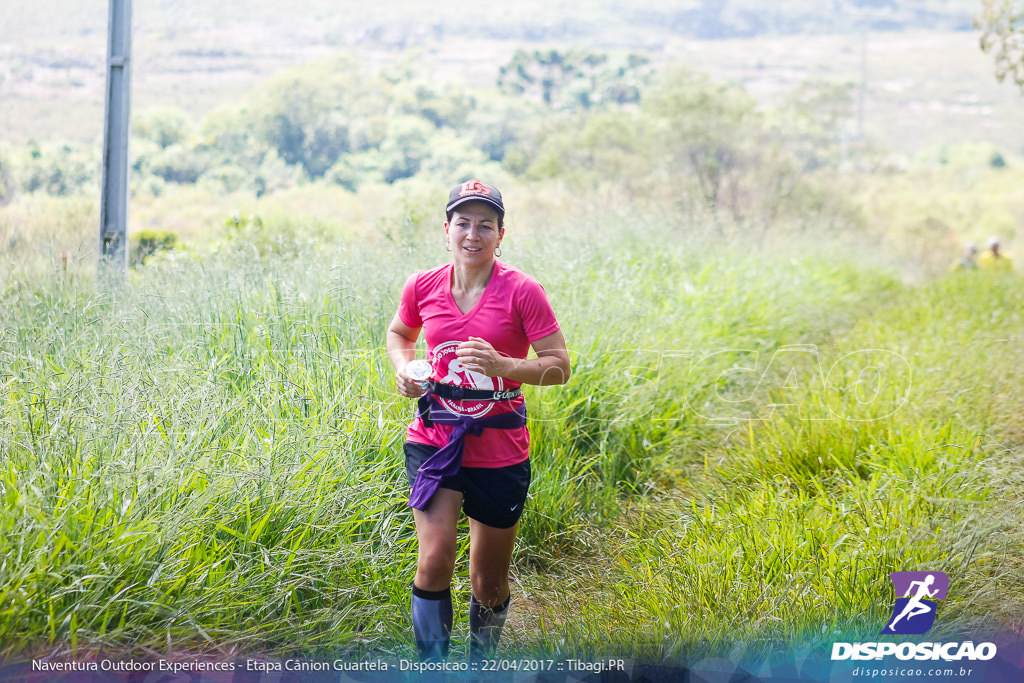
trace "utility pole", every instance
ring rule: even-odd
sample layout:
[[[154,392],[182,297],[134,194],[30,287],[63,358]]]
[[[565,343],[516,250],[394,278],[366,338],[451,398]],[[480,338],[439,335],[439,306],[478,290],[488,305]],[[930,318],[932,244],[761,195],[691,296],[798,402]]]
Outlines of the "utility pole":
[[[130,89],[131,4],[131,0],[109,0],[108,50],[107,59],[103,158],[99,240],[101,277],[106,273],[123,277],[127,269],[127,226],[129,183]]]

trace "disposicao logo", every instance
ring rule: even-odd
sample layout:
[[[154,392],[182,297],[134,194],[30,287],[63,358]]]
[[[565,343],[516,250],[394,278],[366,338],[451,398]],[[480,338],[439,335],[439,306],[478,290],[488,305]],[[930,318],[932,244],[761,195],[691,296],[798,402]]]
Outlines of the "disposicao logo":
[[[945,573],[936,571],[930,572],[896,572],[889,574],[894,586],[896,598],[891,618],[880,634],[899,634],[903,635],[922,634],[928,631],[934,623],[937,601],[946,599],[949,585],[949,578]]]
[[[879,635],[919,635],[927,632],[934,624],[938,601],[946,599],[950,580],[945,573],[936,571],[919,572],[895,572],[890,574],[896,597],[891,616]],[[879,660],[889,656],[896,656],[899,660],[986,661],[995,657],[997,649],[993,643],[986,642],[975,645],[972,641],[939,643],[929,642],[899,642],[833,643],[831,660]]]

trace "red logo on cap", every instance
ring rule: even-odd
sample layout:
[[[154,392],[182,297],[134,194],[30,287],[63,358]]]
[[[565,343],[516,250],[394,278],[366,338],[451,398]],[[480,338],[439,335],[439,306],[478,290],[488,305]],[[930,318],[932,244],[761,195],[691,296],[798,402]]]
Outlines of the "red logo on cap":
[[[476,194],[489,195],[490,191],[486,185],[477,180],[471,180],[462,184],[459,196],[463,196],[471,194]]]

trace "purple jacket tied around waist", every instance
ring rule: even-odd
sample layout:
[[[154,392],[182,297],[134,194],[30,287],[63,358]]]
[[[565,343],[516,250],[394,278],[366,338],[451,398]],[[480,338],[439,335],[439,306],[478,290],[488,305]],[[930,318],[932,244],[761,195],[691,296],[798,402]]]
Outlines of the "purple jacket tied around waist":
[[[425,460],[419,469],[410,494],[408,505],[417,510],[424,510],[439,486],[441,479],[456,474],[462,464],[465,434],[480,436],[484,428],[509,429],[519,428],[526,425],[525,405],[522,411],[518,410],[478,419],[473,417],[452,413],[439,404],[432,395],[420,399],[418,406],[418,414],[426,424],[437,423],[455,425],[447,444]]]

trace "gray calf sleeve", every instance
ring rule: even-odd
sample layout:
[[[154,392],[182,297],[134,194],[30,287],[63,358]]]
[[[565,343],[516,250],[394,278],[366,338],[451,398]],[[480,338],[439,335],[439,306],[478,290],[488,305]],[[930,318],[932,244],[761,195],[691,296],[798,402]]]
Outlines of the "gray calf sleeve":
[[[417,650],[421,661],[442,661],[447,659],[453,620],[453,608],[450,588],[442,591],[425,591],[412,585],[411,612]]]
[[[486,607],[477,602],[475,596],[471,596],[469,615],[470,631],[470,659],[477,659],[493,655],[506,620],[510,603],[510,596],[500,605],[493,607]]]

